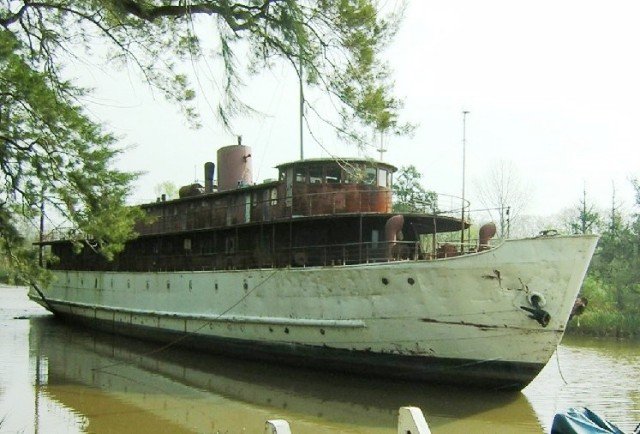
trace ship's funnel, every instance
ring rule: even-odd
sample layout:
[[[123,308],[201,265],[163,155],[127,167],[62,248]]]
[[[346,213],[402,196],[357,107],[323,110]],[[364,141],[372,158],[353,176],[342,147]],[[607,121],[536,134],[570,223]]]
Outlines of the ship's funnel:
[[[209,193],[213,192],[213,185],[215,166],[214,162],[207,162],[204,166],[204,175],[205,189],[205,193]]]
[[[218,191],[224,191],[253,184],[252,174],[251,155],[251,148],[240,144],[221,148],[217,151],[218,171]]]

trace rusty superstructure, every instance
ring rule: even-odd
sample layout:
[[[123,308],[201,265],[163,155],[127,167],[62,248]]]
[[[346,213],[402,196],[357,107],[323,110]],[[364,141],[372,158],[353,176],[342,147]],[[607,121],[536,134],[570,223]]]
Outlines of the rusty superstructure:
[[[155,202],[141,206],[149,218],[136,226],[137,238],[128,242],[124,251],[113,261],[107,261],[95,250],[87,247],[78,254],[74,252],[72,244],[64,239],[48,242],[59,261],[50,265],[55,269],[117,271],[170,271],[244,269],[272,267],[344,265],[413,258],[434,258],[439,253],[434,243],[424,244],[423,235],[459,230],[462,224],[450,212],[408,213],[403,216],[402,223],[389,233],[390,219],[394,216],[392,202],[392,179],[396,168],[389,164],[366,159],[309,159],[278,165],[278,178],[258,184],[251,183],[251,149],[243,144],[223,147],[218,152],[218,183],[213,183],[215,164],[205,163],[205,186],[196,183],[180,188],[180,198],[167,201],[163,196]],[[448,244],[446,254],[457,254],[457,249]]]

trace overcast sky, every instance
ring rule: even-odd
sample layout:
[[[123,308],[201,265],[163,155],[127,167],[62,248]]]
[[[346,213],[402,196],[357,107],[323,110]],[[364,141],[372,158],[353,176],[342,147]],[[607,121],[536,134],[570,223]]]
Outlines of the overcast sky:
[[[470,0],[427,1],[409,0],[400,33],[385,55],[394,71],[397,93],[405,100],[404,119],[419,124],[412,138],[390,138],[384,160],[399,167],[414,164],[423,175],[426,188],[460,196],[462,168],[462,110],[469,110],[467,126],[467,194],[473,200],[477,184],[500,159],[513,165],[532,198],[526,212],[546,216],[578,203],[584,184],[590,197],[604,209],[610,206],[612,182],[616,184],[617,196],[629,209],[634,201],[629,179],[640,176],[640,155],[637,123],[640,118],[640,58],[638,54],[640,3],[632,0],[593,1],[589,0],[539,0],[535,1],[487,0],[481,2]],[[215,90],[215,58],[193,68],[205,125],[200,131],[190,130],[176,109],[143,86],[134,70],[119,72],[80,68],[83,82],[97,89],[89,109],[121,137],[124,145],[133,145],[120,160],[122,169],[144,171],[133,202],[153,201],[155,185],[166,180],[181,186],[202,177],[202,163],[215,160],[216,148],[235,143],[235,138],[216,123],[213,111],[219,94]],[[292,72],[285,66],[251,79],[242,94],[245,100],[267,115],[237,120],[235,130],[253,150],[256,181],[275,176],[274,165],[299,158],[297,82]],[[345,157],[359,154],[326,134],[322,143],[329,152]],[[319,157],[329,155],[307,137],[304,157]]]

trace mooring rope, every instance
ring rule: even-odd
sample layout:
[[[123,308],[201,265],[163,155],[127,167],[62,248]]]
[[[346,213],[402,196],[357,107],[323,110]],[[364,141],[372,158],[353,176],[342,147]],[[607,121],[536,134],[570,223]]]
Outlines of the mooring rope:
[[[568,383],[563,374],[561,368],[559,356],[559,349],[560,349],[559,345],[558,345],[555,352],[556,354],[556,358],[558,370],[559,374],[565,385],[568,385]]]

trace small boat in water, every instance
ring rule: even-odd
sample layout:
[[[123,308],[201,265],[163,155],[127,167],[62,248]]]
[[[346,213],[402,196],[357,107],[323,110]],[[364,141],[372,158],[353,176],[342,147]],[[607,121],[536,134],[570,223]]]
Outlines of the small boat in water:
[[[31,288],[30,297],[61,317],[77,320],[107,331],[253,358],[368,374],[505,389],[520,389],[527,385],[548,361],[562,337],[597,241],[596,235],[564,236],[551,234],[491,243],[496,227],[484,226],[477,241],[453,242],[452,234],[464,232],[471,225],[460,211],[460,200],[440,196],[427,204],[412,204],[409,212],[394,212],[392,193],[394,165],[366,159],[306,159],[278,165],[278,178],[254,185],[251,173],[251,149],[241,144],[218,149],[218,185],[214,185],[214,163],[205,163],[205,185],[193,184],[180,189],[180,198],[140,205],[150,218],[136,227],[137,235],[111,263],[88,245],[78,253],[64,233],[43,243],[59,259],[48,264],[54,279],[44,288]]]
[[[570,408],[565,411],[557,413],[554,418],[551,430],[551,434],[626,434],[612,423],[603,418],[596,413],[586,408],[582,407],[580,408]],[[640,424],[634,431],[634,434],[640,433]]]

